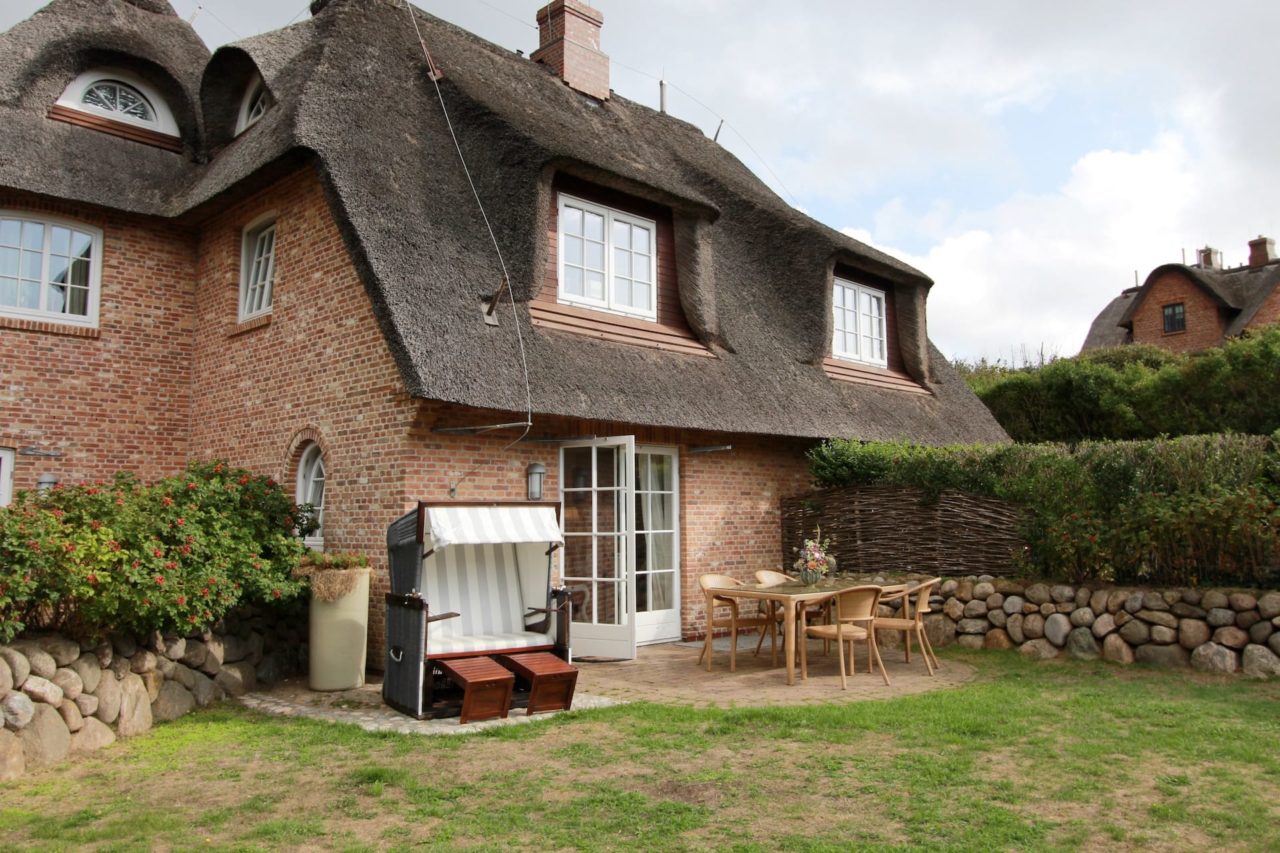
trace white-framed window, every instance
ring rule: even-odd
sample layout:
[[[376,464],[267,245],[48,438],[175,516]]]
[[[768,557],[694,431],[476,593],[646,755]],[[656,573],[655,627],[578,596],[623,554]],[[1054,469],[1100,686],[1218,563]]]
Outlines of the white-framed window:
[[[323,532],[323,522],[325,491],[325,469],[320,446],[312,441],[305,445],[300,457],[297,471],[296,504],[310,504],[314,509],[317,528],[303,540],[310,549],[323,550],[324,543]]]
[[[178,126],[165,101],[157,90],[137,75],[121,68],[96,68],[78,75],[67,87],[57,102],[61,106],[67,107],[173,136],[179,136]]]
[[[5,506],[11,503],[13,494],[13,486],[14,476],[13,471],[15,460],[15,451],[11,448],[0,448],[0,506]]]
[[[101,270],[102,232],[98,229],[69,221],[21,212],[0,210],[0,314],[18,318],[47,320],[65,324],[96,326],[98,322]]]
[[[833,357],[887,367],[886,310],[884,291],[836,278],[833,287],[833,312],[834,316],[832,352]]]
[[[559,288],[557,297],[562,302],[648,319],[656,319],[656,222],[562,194],[558,206]]]
[[[257,122],[271,105],[271,96],[260,76],[255,76],[254,80],[250,83],[245,92],[238,115],[235,133],[240,134]]]
[[[253,221],[243,232],[239,312],[239,320],[243,321],[270,313],[272,309],[275,268],[276,221],[272,213]]]

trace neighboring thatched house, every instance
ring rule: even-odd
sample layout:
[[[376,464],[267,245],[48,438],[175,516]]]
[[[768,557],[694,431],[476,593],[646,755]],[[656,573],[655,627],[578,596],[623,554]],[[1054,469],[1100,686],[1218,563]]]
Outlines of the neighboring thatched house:
[[[1219,345],[1246,330],[1280,321],[1280,259],[1275,258],[1274,241],[1261,236],[1249,242],[1249,264],[1223,270],[1220,253],[1209,247],[1199,250],[1197,265],[1169,264],[1153,269],[1141,287],[1127,288],[1094,319],[1082,350],[1134,343],[1154,344],[1176,352],[1196,351]]]
[[[219,49],[212,56],[165,0],[57,0],[0,37],[0,358],[4,368],[0,467],[23,489],[45,477],[70,482],[132,469],[147,477],[172,472],[188,458],[218,456],[297,485],[299,500],[323,503],[322,547],[384,557],[384,528],[414,500],[525,499],[540,466],[546,497],[563,501],[567,539],[561,570],[577,601],[575,650],[696,635],[704,623],[695,577],[711,569],[741,575],[780,564],[779,497],[808,487],[803,452],[827,435],[935,443],[1007,440],[1004,433],[926,337],[926,275],[796,212],[698,128],[610,93],[598,13],[574,0],[558,0],[539,13],[543,46],[528,59],[391,0],[316,0],[309,20]],[[437,84],[494,236],[476,204],[437,95]],[[433,81],[414,23],[443,76]],[[372,639],[381,639],[381,605],[374,603]]]

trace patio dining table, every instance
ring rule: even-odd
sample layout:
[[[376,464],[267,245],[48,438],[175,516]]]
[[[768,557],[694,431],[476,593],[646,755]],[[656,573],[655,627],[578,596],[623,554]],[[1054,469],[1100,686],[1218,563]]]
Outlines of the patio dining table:
[[[840,592],[857,586],[876,585],[881,587],[883,593],[892,593],[905,589],[909,584],[875,584],[863,579],[837,577],[824,579],[813,585],[804,585],[797,581],[773,585],[746,583],[732,587],[712,587],[705,590],[707,613],[711,613],[713,598],[730,598],[777,602],[783,607],[784,656],[786,661],[786,685],[795,685],[795,651],[798,647],[796,626],[798,610],[810,604],[817,603],[833,598]],[[706,655],[711,655],[712,635],[708,630],[706,640]]]

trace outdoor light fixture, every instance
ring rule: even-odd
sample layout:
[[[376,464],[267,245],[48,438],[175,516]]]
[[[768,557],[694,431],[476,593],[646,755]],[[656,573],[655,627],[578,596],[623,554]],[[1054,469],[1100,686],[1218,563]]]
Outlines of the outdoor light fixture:
[[[541,463],[534,462],[529,464],[526,469],[528,484],[528,499],[531,501],[540,501],[543,497],[543,485],[546,474],[546,467]]]
[[[49,491],[58,484],[59,480],[56,475],[50,473],[46,473],[40,475],[37,481],[37,490],[41,492]]]

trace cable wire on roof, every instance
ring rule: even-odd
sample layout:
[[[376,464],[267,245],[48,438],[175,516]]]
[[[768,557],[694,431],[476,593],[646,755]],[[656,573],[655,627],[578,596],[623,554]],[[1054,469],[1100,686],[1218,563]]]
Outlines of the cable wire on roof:
[[[513,313],[512,321],[515,327],[526,396],[526,417],[521,434],[500,450],[499,454],[504,452],[527,436],[532,426],[532,409],[531,388],[526,353],[513,290],[509,285],[510,279],[498,240],[483,205],[481,197],[475,184],[447,109],[439,83],[441,74],[433,59],[422,35],[413,6],[406,0],[404,4],[429,70],[429,76],[435,89],[444,118],[465,176],[491,240],[502,273],[506,291]],[[451,496],[455,495],[458,486],[477,471],[482,465],[477,465],[464,474],[450,486]],[[504,424],[498,426],[505,427],[514,425]]]

